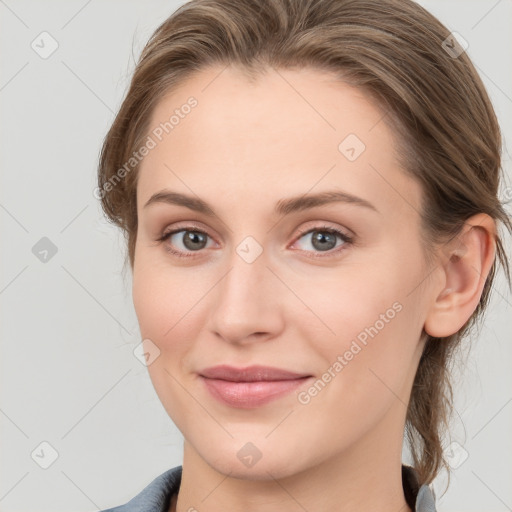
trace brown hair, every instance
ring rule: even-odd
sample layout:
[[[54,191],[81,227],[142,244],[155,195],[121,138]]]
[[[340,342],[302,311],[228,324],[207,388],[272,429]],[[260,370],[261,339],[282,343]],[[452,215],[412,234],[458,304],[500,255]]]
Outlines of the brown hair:
[[[387,120],[399,132],[398,150],[404,170],[422,185],[423,201],[418,207],[422,218],[422,240],[427,258],[433,258],[436,245],[451,240],[471,215],[482,212],[501,222],[512,232],[512,222],[498,198],[501,168],[501,134],[493,108],[483,85],[469,58],[445,26],[419,5],[409,0],[193,0],[179,7],[154,33],[145,47],[136,66],[129,90],[104,141],[99,161],[98,184],[102,206],[109,219],[124,231],[130,264],[133,269],[137,227],[136,190],[138,164],[134,163],[132,173],[124,166],[134,152],[144,144],[152,111],[163,95],[193,73],[211,65],[238,65],[253,79],[267,67],[284,68],[309,67],[336,73],[341,81],[360,88],[377,101]],[[487,306],[496,270],[496,259],[486,280],[480,301],[472,316],[459,332],[445,338],[428,337],[415,377],[406,418],[406,432],[420,484],[431,482],[443,465],[450,476],[450,469],[443,455],[442,434],[453,412],[453,393],[450,381],[449,363],[460,341],[476,323]],[[510,286],[510,270],[502,242],[498,233],[496,237],[497,257],[504,268]]]

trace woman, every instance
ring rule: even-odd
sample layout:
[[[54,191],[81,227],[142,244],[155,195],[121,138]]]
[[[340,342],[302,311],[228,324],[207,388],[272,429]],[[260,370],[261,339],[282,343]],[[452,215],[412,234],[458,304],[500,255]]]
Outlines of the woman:
[[[194,0],[182,6],[157,29],[143,51],[124,102],[104,142],[100,160],[98,196],[108,217],[125,232],[133,281],[133,297],[151,380],[165,409],[184,436],[184,463],[160,476],[128,503],[109,511],[220,511],[327,510],[434,511],[436,496],[429,485],[442,468],[450,469],[443,455],[442,434],[452,406],[448,368],[453,352],[486,308],[498,260],[511,278],[497,223],[512,231],[512,224],[497,196],[500,180],[500,131],[491,103],[462,43],[423,8],[409,0]],[[413,466],[401,464],[404,433],[412,452]]]

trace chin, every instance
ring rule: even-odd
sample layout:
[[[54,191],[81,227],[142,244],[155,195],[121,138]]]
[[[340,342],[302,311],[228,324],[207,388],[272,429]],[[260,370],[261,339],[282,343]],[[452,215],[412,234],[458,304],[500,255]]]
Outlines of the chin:
[[[256,460],[258,455],[254,448],[248,445],[241,449],[232,450],[233,456],[228,455],[231,450],[223,450],[221,454],[217,457],[209,450],[203,455],[203,459],[216,471],[222,474],[228,475],[232,478],[244,480],[257,480],[262,481],[288,477],[301,470],[301,468],[295,468],[291,463],[294,459],[294,455],[290,453],[288,458],[282,454],[278,454],[274,448],[273,454],[266,456],[260,452],[261,459]],[[251,461],[251,451],[253,452]]]

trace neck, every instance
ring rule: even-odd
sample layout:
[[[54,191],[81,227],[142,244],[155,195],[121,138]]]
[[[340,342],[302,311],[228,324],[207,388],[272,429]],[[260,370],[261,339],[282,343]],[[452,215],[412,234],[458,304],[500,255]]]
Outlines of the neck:
[[[317,464],[308,467],[300,472],[274,478],[271,466],[261,471],[256,479],[236,478],[218,471],[205,461],[185,439],[182,479],[178,496],[171,505],[170,512],[224,512],[228,510],[243,510],[247,512],[274,512],[278,510],[315,510],[353,512],[364,510],[378,510],[382,512],[412,512],[405,500],[402,483],[401,468],[401,458],[403,435],[390,438],[388,430],[387,436],[382,437],[383,432],[374,432],[368,434],[349,449]]]

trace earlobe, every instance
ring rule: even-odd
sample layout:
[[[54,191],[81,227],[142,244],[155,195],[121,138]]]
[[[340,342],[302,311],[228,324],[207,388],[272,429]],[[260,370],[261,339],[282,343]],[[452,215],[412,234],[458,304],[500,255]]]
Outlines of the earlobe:
[[[425,321],[424,329],[431,337],[446,337],[458,332],[471,316],[477,307],[488,275],[495,259],[496,249],[496,223],[488,214],[478,214],[467,220],[459,235],[441,250],[440,270],[443,274],[444,285],[439,289],[433,291],[433,299]]]

